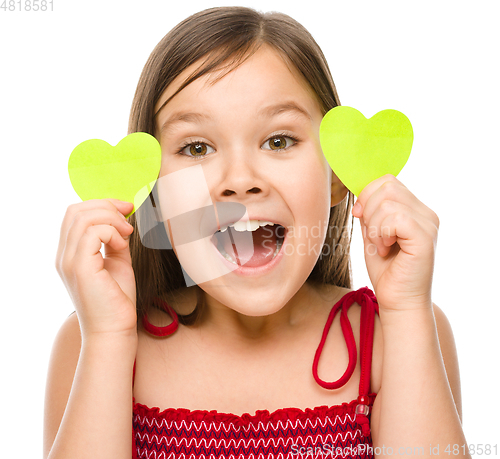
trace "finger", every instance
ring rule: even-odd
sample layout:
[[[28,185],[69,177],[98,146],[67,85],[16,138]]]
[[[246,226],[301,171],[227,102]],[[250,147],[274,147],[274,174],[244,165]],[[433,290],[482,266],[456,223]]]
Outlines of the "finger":
[[[378,252],[382,256],[386,256],[389,252],[388,248],[397,241],[397,236],[394,227],[385,225],[392,222],[392,220],[387,220],[387,217],[397,213],[409,215],[413,212],[409,207],[401,203],[389,200],[383,200],[368,221],[363,215],[363,217],[367,230],[367,236],[377,247]]]
[[[118,200],[116,199],[109,199],[108,201],[112,203],[116,207],[119,212],[126,216],[131,213],[134,208],[134,204],[130,202]]]
[[[364,247],[365,254],[372,256],[376,254],[378,250],[378,248],[368,237],[367,232],[367,228],[366,226],[363,218],[359,218],[360,225],[363,239]]]
[[[397,212],[387,214],[380,225],[384,228],[384,237],[388,239],[393,237],[397,237],[397,242],[402,251],[407,254],[418,257],[419,253],[427,252],[427,249],[422,250],[423,247],[430,247],[434,244],[427,229],[416,219],[409,213]]]
[[[117,250],[112,246],[108,244],[104,246],[104,258],[112,258],[119,259],[131,265],[132,263],[129,243],[130,239],[130,235],[123,237],[126,242],[126,246],[122,248]],[[133,228],[131,226],[132,230],[133,232]]]
[[[364,209],[368,200],[374,193],[377,190],[385,183],[389,182],[396,183],[400,184],[402,187],[406,188],[393,174],[387,174],[371,182],[362,190],[357,199],[356,202],[360,204],[362,207]]]
[[[389,200],[383,200],[368,222],[368,226],[374,226],[377,230],[377,234],[383,241],[384,245],[388,244],[390,240],[397,236],[406,239],[412,237],[416,239],[428,240],[437,239],[437,233],[438,229],[433,221],[419,213],[414,211],[412,207],[401,203]],[[393,216],[394,220],[404,221],[405,219],[414,220],[417,224],[417,231],[407,237],[402,233],[394,234],[394,227],[390,226],[386,226],[386,220],[390,214],[397,214]]]
[[[87,228],[85,232],[80,239],[78,245],[75,255],[73,259],[75,268],[76,266],[79,272],[83,272],[88,275],[94,274],[103,269],[104,265],[103,257],[101,252],[102,244],[108,245],[117,251],[123,250],[128,248],[128,243],[113,226],[107,225],[95,225]]]
[[[418,199],[417,199],[415,195],[398,180],[392,176],[388,176],[393,178],[384,182],[366,199],[362,208],[362,214],[365,220],[369,221],[372,215],[379,206],[382,201],[386,200],[390,200],[404,204],[435,224],[439,224],[436,214]]]
[[[371,256],[378,254],[382,257],[386,255],[387,249],[381,241],[381,238],[377,237],[376,233],[373,227],[368,226],[363,220],[363,217],[360,220],[364,237],[365,252]]]
[[[73,223],[75,217],[79,212],[88,210],[99,209],[106,209],[110,211],[118,211],[125,215],[133,206],[133,204],[115,199],[94,199],[70,205],[67,209],[61,225],[60,235],[58,248],[56,256],[56,260],[60,260],[66,245],[69,230]]]
[[[100,208],[112,211],[116,210],[125,215],[130,212],[133,207],[133,203],[122,201],[115,199],[93,199],[70,205],[67,209],[63,221],[61,228],[61,234],[66,241],[66,234],[76,214],[81,211],[96,209]]]
[[[97,225],[109,225],[115,227],[120,234],[124,237],[130,235],[133,229],[131,225],[126,220],[122,213],[121,214],[113,205],[110,210],[107,208],[95,208],[78,212],[74,217],[72,225],[68,231],[67,240],[65,245],[63,257],[67,260],[72,259],[76,251],[81,238],[88,228]]]

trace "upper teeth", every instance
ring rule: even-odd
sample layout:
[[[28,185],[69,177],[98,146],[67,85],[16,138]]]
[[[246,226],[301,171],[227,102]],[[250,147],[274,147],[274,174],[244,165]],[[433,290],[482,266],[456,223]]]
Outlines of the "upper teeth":
[[[222,232],[226,231],[228,227],[234,227],[235,230],[239,232],[248,231],[254,231],[261,226],[269,225],[273,226],[275,224],[268,221],[252,220],[247,221],[239,221],[232,224],[226,225],[221,227],[220,230]]]

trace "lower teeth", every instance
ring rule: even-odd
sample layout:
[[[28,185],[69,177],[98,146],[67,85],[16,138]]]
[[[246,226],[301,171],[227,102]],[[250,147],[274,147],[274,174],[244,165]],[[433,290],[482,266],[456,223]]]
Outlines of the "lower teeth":
[[[226,252],[223,246],[219,244],[217,248],[219,251],[224,257],[226,259],[232,263],[236,265],[237,265],[236,261]],[[282,246],[284,238],[277,238],[277,246],[272,258],[273,259],[274,259],[280,250]]]

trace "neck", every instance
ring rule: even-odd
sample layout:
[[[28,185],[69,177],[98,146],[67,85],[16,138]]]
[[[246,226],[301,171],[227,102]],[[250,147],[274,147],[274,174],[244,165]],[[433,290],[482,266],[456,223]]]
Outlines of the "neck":
[[[324,291],[324,286],[315,286],[305,282],[292,298],[275,312],[267,315],[251,316],[243,314],[225,305],[207,293],[203,292],[205,304],[200,317],[198,328],[210,336],[214,336],[219,342],[224,341],[225,345],[240,346],[247,348],[265,344],[283,339],[288,340],[291,334],[295,333],[308,323],[310,318],[314,316],[325,300]],[[338,293],[338,287],[329,288],[330,298],[332,292]]]

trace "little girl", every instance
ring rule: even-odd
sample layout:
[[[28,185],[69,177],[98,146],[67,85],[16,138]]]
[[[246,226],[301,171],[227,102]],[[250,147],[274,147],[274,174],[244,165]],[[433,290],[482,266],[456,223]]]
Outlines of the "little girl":
[[[127,221],[134,204],[111,199],[86,201],[69,207],[62,224],[57,266],[77,311],[68,317],[56,338],[48,374],[45,410],[44,458],[78,458],[172,458],[377,457],[408,454],[469,456],[462,428],[459,372],[452,331],[443,312],[431,300],[432,277],[439,218],[391,174],[366,185],[352,210],[353,196],[330,169],[319,144],[319,124],[327,111],[340,103],[324,56],[308,31],[286,15],[234,7],[209,9],[188,18],[169,32],[153,51],[141,75],[131,110],[129,132],[148,132],[156,137],[162,146],[161,172],[153,194]],[[373,288],[351,289],[348,226],[350,214],[359,219],[363,233],[366,264]]]

